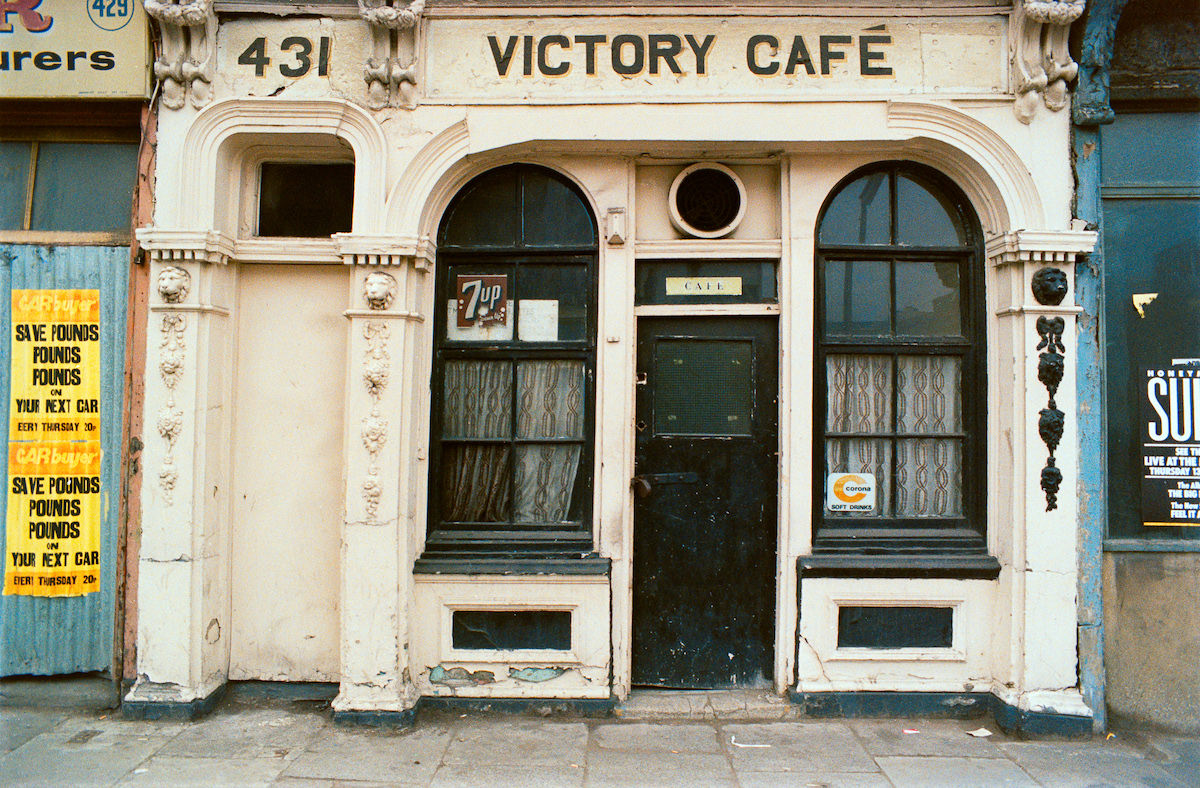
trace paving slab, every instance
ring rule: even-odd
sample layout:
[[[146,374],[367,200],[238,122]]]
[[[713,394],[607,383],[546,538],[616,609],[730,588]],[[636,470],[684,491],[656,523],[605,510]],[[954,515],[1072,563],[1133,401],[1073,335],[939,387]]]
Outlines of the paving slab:
[[[88,786],[114,784],[157,751],[169,740],[169,736],[127,735],[93,729],[60,731],[63,725],[53,731],[40,734],[0,758],[0,773],[6,783],[24,785]]]
[[[216,755],[229,758],[279,758],[304,749],[329,725],[323,717],[311,714],[297,714],[284,709],[254,709],[214,715],[192,723],[179,733],[163,750],[162,755],[186,757],[210,757]]]
[[[605,749],[659,753],[707,752],[714,753],[722,752],[717,732],[711,725],[700,723],[664,723],[616,723],[600,724],[593,727],[593,741],[596,746]]]
[[[721,725],[719,729],[723,735],[723,743],[738,773],[758,771],[851,772],[879,772],[878,766],[844,722],[809,722],[736,723]]]
[[[575,786],[583,786],[586,770],[583,762],[572,766],[554,766],[522,767],[510,765],[478,764],[447,764],[438,769],[431,784],[431,788],[496,788],[500,786],[511,786],[523,788],[553,788]]]
[[[1004,756],[996,741],[1008,741],[990,721],[972,720],[937,720],[872,719],[868,720],[848,720],[847,724],[872,756],[930,755],[997,758]],[[972,737],[968,732],[983,727],[994,732],[989,737]]]
[[[644,753],[594,749],[588,754],[586,786],[597,786],[706,786],[736,785],[735,777],[728,758],[724,754],[702,753],[656,754],[651,757]]]
[[[642,690],[631,692],[627,699],[614,710],[614,716],[627,719],[704,719],[710,717],[708,692],[702,691],[671,691]]]
[[[510,765],[525,767],[534,765],[551,766],[566,766],[585,762],[588,739],[587,725],[581,722],[552,722],[534,719],[494,719],[466,720],[455,727],[443,759],[445,763]]]
[[[738,774],[738,783],[743,788],[891,788],[891,784],[882,773],[830,773],[808,772],[746,772]]]
[[[51,731],[67,718],[67,712],[42,710],[20,710],[0,709],[0,754],[9,752],[40,734]]]
[[[1035,779],[1047,786],[1118,786],[1127,785],[1182,786],[1187,784],[1170,776],[1161,764],[1145,757],[1143,753],[1132,746],[1100,742],[1076,743],[1059,742],[1055,743],[1023,742],[1000,745],[1000,749]]]
[[[288,763],[282,758],[251,757],[247,758],[205,758],[174,756],[156,756],[148,759],[119,782],[119,786],[242,786],[249,788],[271,785]]]
[[[918,788],[926,786],[1033,786],[1039,785],[1029,775],[1013,762],[1003,758],[980,758],[900,756],[896,757],[879,757],[877,761],[884,774],[896,788]]]
[[[450,732],[442,727],[428,730],[418,728],[407,731],[360,729],[327,729],[316,742],[284,769],[282,777],[313,778],[348,781],[353,780],[406,785],[427,785],[436,771],[451,737]]]

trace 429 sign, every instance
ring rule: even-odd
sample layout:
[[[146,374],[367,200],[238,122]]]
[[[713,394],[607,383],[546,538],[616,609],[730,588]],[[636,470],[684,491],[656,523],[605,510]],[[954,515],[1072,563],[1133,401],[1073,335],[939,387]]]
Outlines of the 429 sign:
[[[276,66],[282,76],[292,78],[302,77],[310,73],[314,66],[314,49],[316,72],[318,76],[328,76],[332,42],[330,36],[322,36],[314,43],[312,39],[301,36],[288,36],[279,43]],[[239,55],[236,62],[241,65],[253,66],[257,77],[265,76],[266,70],[272,63],[272,59],[267,53],[268,43],[265,37],[258,37]]]

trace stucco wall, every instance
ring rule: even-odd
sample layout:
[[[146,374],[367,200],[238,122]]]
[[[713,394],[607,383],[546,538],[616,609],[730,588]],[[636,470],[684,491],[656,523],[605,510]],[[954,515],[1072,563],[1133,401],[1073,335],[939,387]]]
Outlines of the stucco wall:
[[[1141,552],[1137,553],[1106,553],[1104,561],[1103,584],[1108,705],[1112,716],[1200,733],[1200,553]]]

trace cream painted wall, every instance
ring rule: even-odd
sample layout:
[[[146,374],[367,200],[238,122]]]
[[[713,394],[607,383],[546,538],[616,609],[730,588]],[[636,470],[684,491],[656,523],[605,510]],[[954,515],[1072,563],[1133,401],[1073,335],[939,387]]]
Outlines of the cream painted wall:
[[[232,453],[231,552],[232,594],[230,678],[299,681],[337,681],[339,677],[339,590],[343,488],[343,424],[347,325],[343,312],[351,271],[345,266],[241,265],[238,276],[236,367]]]

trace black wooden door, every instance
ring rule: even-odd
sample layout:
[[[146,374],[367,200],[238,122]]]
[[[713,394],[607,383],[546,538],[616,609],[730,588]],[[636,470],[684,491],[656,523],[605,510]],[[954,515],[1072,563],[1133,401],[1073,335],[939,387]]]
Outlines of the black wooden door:
[[[635,470],[633,634],[633,684],[683,688],[766,686],[772,681],[776,553],[778,374],[777,322],[772,318],[710,317],[706,318],[640,318],[638,325],[638,381]]]

